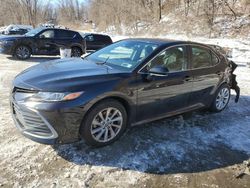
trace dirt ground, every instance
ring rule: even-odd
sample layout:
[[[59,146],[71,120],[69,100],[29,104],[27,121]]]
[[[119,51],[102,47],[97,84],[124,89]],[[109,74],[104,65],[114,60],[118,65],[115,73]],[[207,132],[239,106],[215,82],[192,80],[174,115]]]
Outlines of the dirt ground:
[[[0,55],[0,187],[7,187],[158,187],[187,187],[191,188],[198,187],[228,187],[232,188],[245,187],[250,187],[250,178],[249,174],[250,157],[250,70],[245,64],[241,64],[237,70],[239,84],[242,90],[241,97],[238,104],[234,103],[234,92],[228,107],[222,113],[214,114],[204,111],[191,113],[132,128],[117,142],[109,146],[97,149],[86,146],[83,141],[77,143],[53,147],[36,143],[22,136],[15,127],[10,114],[8,98],[12,80],[19,72],[32,65],[55,59],[44,57],[34,57],[27,61],[16,61],[7,56]]]

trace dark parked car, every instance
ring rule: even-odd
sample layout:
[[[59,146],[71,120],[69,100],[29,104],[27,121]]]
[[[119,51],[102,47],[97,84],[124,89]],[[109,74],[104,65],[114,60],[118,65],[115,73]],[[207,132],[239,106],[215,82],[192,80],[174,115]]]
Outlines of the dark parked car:
[[[22,25],[10,24],[1,31],[1,34],[8,35],[22,35],[33,29],[34,28],[30,25]]]
[[[83,35],[82,33],[82,37],[86,40],[86,46],[87,46],[86,50],[89,51],[95,51],[104,47],[113,43],[111,38],[107,35],[98,34],[92,33],[84,33]]]
[[[18,28],[19,29],[11,30],[9,31],[8,35],[23,35],[29,31],[28,29]]]
[[[18,36],[2,36],[0,39],[0,52],[6,54],[12,55],[22,60],[27,59],[32,55],[60,55],[59,48],[62,47],[72,48],[72,56],[76,57],[80,57],[84,52],[85,48],[85,44],[84,40],[79,33],[74,31],[62,29],[54,28],[38,28],[30,31],[24,35]]]
[[[70,59],[54,61],[37,65],[26,70],[18,75],[13,82],[13,89],[10,97],[13,116],[16,125],[25,136],[35,141],[48,144],[65,143],[76,141],[82,138],[89,144],[95,146],[104,146],[118,139],[129,125],[136,125],[198,109],[207,108],[215,112],[219,112],[226,108],[230,98],[230,89],[235,81],[232,77],[232,65],[227,58],[209,46],[197,43],[156,39],[129,39],[117,42],[93,53],[83,59]]]

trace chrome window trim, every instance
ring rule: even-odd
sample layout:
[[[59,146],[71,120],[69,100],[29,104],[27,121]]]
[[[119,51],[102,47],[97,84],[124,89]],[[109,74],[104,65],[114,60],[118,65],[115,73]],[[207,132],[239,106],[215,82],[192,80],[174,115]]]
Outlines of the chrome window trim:
[[[204,46],[199,44],[177,44],[179,45],[175,45],[168,47],[167,47],[162,50],[146,63],[137,73],[140,74],[150,74],[146,72],[142,72],[143,69],[153,60],[161,53],[164,51],[174,47],[185,46],[187,47],[188,45],[191,49],[193,45],[194,46],[198,46],[202,48],[205,48],[209,50],[217,57],[218,61],[219,62],[214,65],[206,67],[196,68],[188,68],[185,70],[176,71],[170,72],[168,73],[175,73],[187,71],[194,70],[196,70],[208,68],[212,68],[216,66],[221,63],[221,60],[218,55],[214,51],[211,47]],[[192,63],[191,64],[192,66]]]
[[[213,54],[217,57],[218,61],[215,65],[204,67],[196,68],[192,68],[189,70],[195,70],[207,68],[211,68],[214,67],[220,63],[220,58],[219,57],[214,51],[211,47],[209,47],[197,44],[190,44],[190,45],[192,51],[192,46],[196,46],[210,50]],[[191,60],[191,66],[192,64],[192,58]]]
[[[170,74],[169,73],[165,74],[149,73],[145,73],[141,72],[140,74],[143,74],[148,75],[149,74],[153,76],[166,77]]]

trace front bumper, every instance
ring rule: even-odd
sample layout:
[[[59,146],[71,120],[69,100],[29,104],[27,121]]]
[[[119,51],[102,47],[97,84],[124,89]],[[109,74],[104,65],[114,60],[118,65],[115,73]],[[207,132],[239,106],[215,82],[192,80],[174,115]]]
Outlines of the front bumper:
[[[23,135],[37,142],[39,142],[45,144],[55,144],[58,137],[58,135],[56,131],[55,130],[45,118],[36,110],[29,108],[24,105],[15,103],[13,100],[11,105],[13,118],[16,126]]]
[[[2,44],[0,41],[0,53],[3,54],[12,55],[13,53],[13,46],[8,44],[6,45],[7,44]]]
[[[60,144],[71,143],[79,140],[79,130],[83,117],[83,107],[74,107],[70,106],[69,108],[65,107],[65,103],[63,106],[59,103],[55,104],[51,103],[43,103],[21,102],[16,101],[14,97],[10,97],[10,101],[12,116],[16,126],[23,135],[28,138],[32,140],[40,143],[53,145],[56,144]],[[15,94],[11,95],[14,96]]]

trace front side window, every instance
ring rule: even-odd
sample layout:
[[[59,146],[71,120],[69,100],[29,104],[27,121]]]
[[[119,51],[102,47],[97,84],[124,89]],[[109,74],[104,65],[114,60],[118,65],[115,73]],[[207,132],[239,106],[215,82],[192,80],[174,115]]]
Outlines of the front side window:
[[[41,38],[54,38],[54,30],[47,30],[45,31],[38,36]]]
[[[212,52],[208,49],[200,47],[192,47],[192,68],[202,68],[209,67],[213,65],[212,60],[211,54]]]
[[[148,70],[156,66],[162,66],[168,69],[169,72],[173,72],[185,70],[187,69],[187,60],[186,51],[186,47],[181,46],[179,47],[173,47],[166,50],[162,52],[158,55],[149,63],[147,68]]]
[[[102,49],[88,56],[87,59],[92,61],[95,62],[104,62],[110,65],[117,66],[117,68],[120,68],[126,70],[131,70],[141,63],[144,59],[150,55],[158,46],[158,44],[151,43],[147,42],[135,41],[120,41]]]

